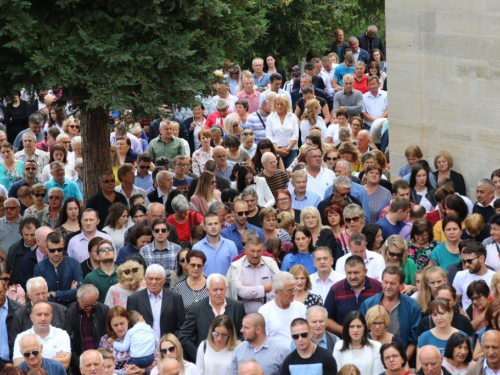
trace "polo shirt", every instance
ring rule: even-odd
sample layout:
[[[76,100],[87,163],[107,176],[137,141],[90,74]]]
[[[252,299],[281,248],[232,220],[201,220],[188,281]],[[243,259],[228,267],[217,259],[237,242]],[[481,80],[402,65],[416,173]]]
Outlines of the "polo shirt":
[[[235,244],[238,253],[243,253],[243,244],[241,240],[241,235],[238,231],[234,222],[233,224],[228,227],[223,229],[221,233],[221,236],[229,240]],[[250,229],[255,230],[265,245],[266,241],[261,228],[258,227],[247,222],[246,229]]]
[[[385,268],[385,261],[383,257],[379,254],[373,251],[366,250],[366,255],[364,260],[367,271],[367,276],[374,279],[381,280],[382,278],[382,274]],[[353,254],[349,252],[337,260],[335,271],[345,274],[345,263],[347,258],[353,255]]]
[[[185,155],[184,145],[181,139],[174,136],[167,142],[162,139],[160,134],[159,136],[151,141],[149,145],[148,151],[154,163],[159,157],[166,157],[169,161],[173,161],[174,158],[178,155]]]
[[[237,94],[238,99],[243,99],[247,101],[249,105],[248,113],[252,113],[258,110],[259,106],[259,101],[261,93],[258,91],[254,90],[252,94],[249,95],[243,90]]]
[[[387,92],[382,90],[378,90],[377,97],[373,96],[371,92],[369,91],[363,95],[363,105],[362,112],[366,113],[375,118],[375,119],[380,118],[387,108]],[[363,120],[369,126],[371,127],[372,121]]]
[[[114,203],[118,202],[128,206],[128,201],[126,197],[122,194],[118,192],[115,192],[115,198],[113,202],[107,199],[102,193],[102,191],[98,191],[100,192],[93,196],[88,199],[86,204],[86,208],[92,208],[98,211],[100,221],[97,226],[97,230],[102,230],[103,227],[108,214],[109,207]]]
[[[138,194],[142,195],[145,201],[146,205],[146,207],[149,203],[149,201],[145,190],[135,185],[133,185],[132,190],[130,197],[131,196]],[[123,195],[127,200],[127,206],[129,206],[129,197],[128,199],[123,189],[122,184],[119,185],[115,187],[115,192],[117,192]]]
[[[62,185],[54,181],[53,178],[44,184],[47,188],[47,192],[45,198],[45,203],[48,203],[48,198],[49,190],[54,187],[62,188],[64,195],[63,205],[67,198],[71,197],[75,198],[79,201],[83,201],[83,197],[77,184],[73,181],[64,178],[64,181]]]
[[[281,340],[273,338],[267,336],[263,344],[259,349],[255,349],[249,341],[243,341],[234,349],[231,364],[231,374],[238,374],[238,366],[244,359],[253,358],[259,363],[262,370],[266,375],[281,375],[281,370],[283,362],[290,352],[290,348],[283,344]]]
[[[143,178],[142,178],[137,174],[136,173],[135,178],[134,185],[143,189],[146,190],[150,189],[153,186],[154,182],[152,177],[152,173],[148,171],[148,174]]]
[[[218,246],[215,250],[208,241],[206,237],[193,246],[193,250],[198,250],[203,252],[206,256],[207,260],[204,266],[204,274],[208,276],[211,274],[216,273],[226,275],[233,259],[238,255],[238,251],[234,242],[219,235],[219,242]]]
[[[307,186],[310,191],[320,197],[323,196],[325,191],[329,190],[330,187],[333,186],[333,182],[335,178],[335,174],[332,170],[325,168],[321,167],[320,171],[316,177],[314,177],[308,172],[308,168],[303,169],[307,175]]]
[[[22,237],[19,231],[19,225],[22,218],[20,215],[17,220],[13,222],[9,222],[5,216],[0,219],[0,249],[8,256],[9,249],[12,244],[22,239]]]
[[[359,91],[363,94],[364,94],[369,91],[367,79],[368,79],[368,74],[364,74],[362,79],[360,80],[357,79],[355,75],[354,76],[353,88]]]
[[[291,184],[290,183],[288,189],[292,197],[292,208],[294,209],[301,210],[306,207],[311,206],[316,208],[321,201],[321,197],[314,193],[310,190],[306,190],[305,196],[301,199],[298,199],[295,194],[295,190]]]
[[[57,353],[61,351],[64,353],[71,353],[71,349],[70,340],[68,333],[64,330],[59,328],[53,327],[51,324],[49,333],[46,338],[41,338],[43,347],[42,357],[51,359],[51,358],[55,357]],[[35,334],[33,327],[17,335],[14,345],[13,352],[13,360],[17,359],[24,358],[21,352],[19,343],[22,337],[27,334]]]
[[[268,73],[262,72],[262,75],[260,79],[257,77],[255,73],[251,74],[254,79],[255,85],[259,87],[263,87],[267,86],[270,82],[270,76]]]
[[[99,291],[98,302],[104,303],[107,294],[110,287],[118,283],[118,278],[116,272],[119,266],[115,264],[115,268],[111,275],[106,274],[100,267],[93,271],[88,274],[84,279],[83,284],[91,284],[95,286]]]
[[[67,252],[70,257],[77,259],[80,263],[89,258],[88,248],[88,244],[90,241],[82,231],[80,233],[71,238],[68,244],[67,248]],[[116,253],[116,249],[112,237],[105,233],[97,230],[92,238],[99,237],[106,239],[111,241]]]
[[[66,371],[61,363],[52,359],[46,358],[42,358],[42,364],[41,368],[45,370],[48,374],[53,375],[66,375]],[[22,369],[26,374],[29,370],[25,361],[20,364],[17,367]]]

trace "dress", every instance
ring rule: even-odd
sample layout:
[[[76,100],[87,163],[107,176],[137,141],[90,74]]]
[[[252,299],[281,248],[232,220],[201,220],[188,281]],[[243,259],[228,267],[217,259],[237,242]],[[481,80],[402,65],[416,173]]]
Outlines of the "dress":
[[[24,178],[24,174],[23,170],[24,166],[24,162],[18,160],[14,169],[10,170],[5,167],[4,164],[0,164],[0,184],[4,186],[8,191],[12,184]]]
[[[205,163],[209,160],[213,160],[212,153],[213,155],[213,149],[212,147],[208,153],[205,152],[200,148],[193,153],[192,160],[192,169],[194,174],[200,176],[201,174],[204,170]]]
[[[126,308],[127,300],[130,295],[145,288],[142,284],[138,289],[134,290],[127,290],[122,288],[118,282],[118,284],[112,285],[109,289],[104,302],[107,306],[111,307],[116,306],[120,306]]]
[[[198,302],[198,301],[208,297],[208,293],[206,287],[206,283],[203,288],[199,290],[195,290],[191,289],[187,283],[187,278],[178,282],[175,286],[174,291],[182,296],[184,309],[187,316],[189,311],[192,304]]]
[[[430,255],[432,251],[439,244],[435,241],[433,241],[426,247],[422,247],[418,248],[409,242],[408,243],[408,258],[414,260],[417,270],[426,267],[429,262]]]
[[[314,306],[323,306],[323,300],[321,296],[316,294],[308,293],[308,295],[304,301],[304,305],[308,308]]]

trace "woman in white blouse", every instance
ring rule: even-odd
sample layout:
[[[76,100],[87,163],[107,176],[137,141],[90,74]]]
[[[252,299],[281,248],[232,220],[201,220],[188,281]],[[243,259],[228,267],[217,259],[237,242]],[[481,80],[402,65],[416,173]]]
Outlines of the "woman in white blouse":
[[[299,135],[299,130],[298,119],[292,112],[291,106],[286,95],[281,94],[276,96],[273,105],[272,112],[268,117],[266,121],[266,138],[270,139],[274,146],[276,153],[282,157],[285,168],[287,168],[297,156],[298,152],[297,142]]]
[[[343,326],[342,339],[335,344],[333,354],[338,368],[342,368],[345,364],[353,364],[359,369],[361,374],[366,375],[378,375],[384,372],[384,368],[381,360],[380,353],[381,343],[368,339],[368,328],[364,316],[358,311],[351,311],[345,318]]]

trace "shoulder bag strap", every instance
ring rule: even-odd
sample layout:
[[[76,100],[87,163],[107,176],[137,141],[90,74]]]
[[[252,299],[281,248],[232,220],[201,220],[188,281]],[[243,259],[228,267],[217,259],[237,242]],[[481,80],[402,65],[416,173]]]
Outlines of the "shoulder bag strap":
[[[266,129],[266,125],[261,116],[259,112],[257,110],[256,113],[264,128],[265,129]]]

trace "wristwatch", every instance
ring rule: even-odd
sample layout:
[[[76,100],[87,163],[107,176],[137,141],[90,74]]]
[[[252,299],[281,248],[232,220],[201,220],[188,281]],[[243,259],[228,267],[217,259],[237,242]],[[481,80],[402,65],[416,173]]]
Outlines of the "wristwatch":
[[[49,295],[50,297],[55,299],[56,297],[55,296],[55,292],[51,291],[50,293],[49,291]]]

